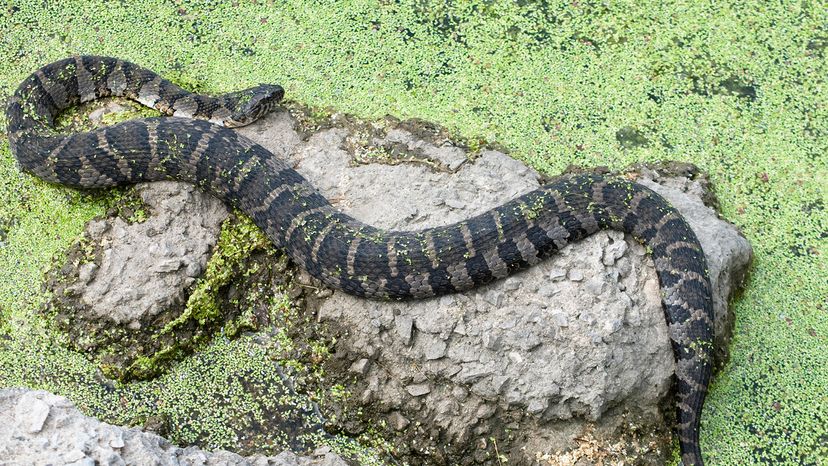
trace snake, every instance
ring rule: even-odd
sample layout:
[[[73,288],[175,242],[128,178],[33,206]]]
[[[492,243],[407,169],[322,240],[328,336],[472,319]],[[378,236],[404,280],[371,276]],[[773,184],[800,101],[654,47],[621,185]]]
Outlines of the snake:
[[[95,189],[162,180],[188,181],[248,215],[277,248],[282,248],[297,265],[329,287],[355,296],[379,300],[422,299],[476,288],[536,264],[567,245],[606,228],[629,233],[650,251],[660,284],[661,300],[676,365],[676,430],[683,466],[703,466],[699,434],[701,412],[711,376],[714,338],[712,294],[705,256],[696,235],[681,214],[656,192],[621,176],[586,174],[564,175],[486,212],[455,224],[413,231],[393,231],[372,227],[336,209],[325,197],[285,161],[232,129],[249,124],[279,107],[285,91],[278,85],[262,84],[240,91],[213,96],[190,92],[146,68],[119,58],[76,55],[45,65],[28,76],[9,99],[6,110],[8,141],[20,168],[48,182],[80,189]],[[111,96],[131,99],[161,112],[164,116],[131,120],[85,132],[62,133],[55,123],[60,112],[79,104]]]

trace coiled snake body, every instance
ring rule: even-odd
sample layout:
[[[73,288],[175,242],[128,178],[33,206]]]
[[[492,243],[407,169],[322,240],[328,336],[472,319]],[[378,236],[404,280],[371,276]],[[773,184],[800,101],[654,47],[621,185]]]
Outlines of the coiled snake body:
[[[6,111],[10,145],[21,167],[47,181],[77,188],[100,188],[141,182],[171,179],[193,183],[247,213],[277,247],[285,249],[295,262],[327,285],[354,295],[377,299],[424,298],[474,288],[541,261],[565,245],[608,227],[630,233],[650,248],[661,286],[662,300],[677,365],[677,428],[683,465],[703,465],[698,442],[699,418],[711,372],[713,309],[705,257],[696,236],[678,212],[652,190],[628,181],[591,175],[565,176],[485,213],[453,225],[412,232],[385,231],[364,224],[334,209],[301,175],[264,148],[226,128],[250,123],[276,106],[284,94],[280,86],[264,85],[214,98],[190,93],[136,64],[108,57],[75,56],[45,66],[28,77],[12,97]],[[70,106],[107,96],[124,96],[174,116],[133,120],[83,133],[60,134],[53,128],[57,114]]]

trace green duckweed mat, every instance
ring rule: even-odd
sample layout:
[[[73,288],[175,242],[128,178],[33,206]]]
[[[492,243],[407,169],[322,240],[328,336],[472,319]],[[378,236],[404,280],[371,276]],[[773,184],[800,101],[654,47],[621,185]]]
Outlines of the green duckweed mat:
[[[818,1],[650,2],[408,1],[111,1],[0,1],[0,99],[6,99],[25,76],[45,63],[78,53],[113,55],[147,66],[191,89],[219,93],[269,81],[285,86],[288,98],[307,106],[333,109],[370,119],[389,114],[402,118],[417,117],[443,125],[463,138],[500,143],[515,157],[550,175],[572,164],[618,168],[630,163],[672,159],[695,163],[712,175],[723,216],[740,227],[755,248],[755,259],[745,291],[733,304],[736,320],[730,360],[715,378],[703,415],[701,439],[708,465],[784,464],[828,465],[828,167],[828,4]],[[93,367],[80,355],[61,348],[33,311],[43,299],[40,287],[43,271],[79,234],[86,220],[103,212],[105,200],[45,184],[18,172],[4,135],[0,140],[0,342],[0,385],[43,388],[68,396],[84,411],[114,423],[136,418],[114,391],[100,390]],[[205,402],[197,395],[207,388],[194,386],[188,362],[174,369],[162,397],[177,410]],[[198,377],[199,384],[220,384],[248,351],[243,340],[216,343],[211,357],[224,367]],[[205,410],[201,428],[213,432],[212,446],[232,446],[220,414],[212,417]],[[153,384],[139,383],[120,388],[136,398],[152,396]]]

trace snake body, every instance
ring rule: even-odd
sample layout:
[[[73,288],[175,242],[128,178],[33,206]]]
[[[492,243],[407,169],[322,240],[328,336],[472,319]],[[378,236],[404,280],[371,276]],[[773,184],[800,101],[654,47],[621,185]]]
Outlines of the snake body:
[[[330,287],[358,296],[376,299],[424,298],[472,289],[537,263],[564,246],[606,227],[630,233],[651,250],[662,292],[662,300],[677,365],[677,431],[684,466],[703,465],[698,440],[700,414],[711,373],[713,330],[712,298],[705,257],[696,236],[681,215],[655,192],[627,180],[593,175],[565,176],[478,216],[448,226],[408,232],[382,230],[360,222],[336,210],[321,194],[283,160],[227,127],[245,125],[274,108],[284,95],[281,87],[269,84],[217,97],[192,94],[147,69],[119,59],[93,56],[75,56],[46,65],[25,79],[10,100],[6,112],[11,149],[23,169],[47,181],[77,188],[99,188],[158,180],[177,180],[193,183],[247,213],[277,247],[284,249],[297,264]],[[125,96],[173,116],[133,120],[83,133],[61,134],[54,129],[56,116],[66,108],[106,96]]]

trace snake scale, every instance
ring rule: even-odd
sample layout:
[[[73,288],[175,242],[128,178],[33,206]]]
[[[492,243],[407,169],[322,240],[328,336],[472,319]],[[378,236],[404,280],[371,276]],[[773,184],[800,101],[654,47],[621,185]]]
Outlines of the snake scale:
[[[77,188],[100,188],[157,180],[177,180],[192,183],[248,214],[278,248],[283,248],[297,264],[330,287],[355,295],[375,299],[424,298],[472,289],[537,263],[565,245],[605,228],[616,229],[633,235],[650,249],[662,290],[662,300],[677,367],[677,428],[683,465],[703,465],[698,440],[700,414],[711,373],[713,330],[712,298],[705,257],[697,238],[682,216],[658,194],[629,180],[591,175],[564,176],[481,215],[451,225],[411,232],[385,231],[362,223],[337,210],[298,173],[266,149],[228,128],[246,125],[275,108],[283,96],[282,87],[267,84],[217,97],[192,94],[145,68],[111,57],[75,56],[46,65],[27,77],[11,98],[6,111],[10,147],[23,169],[49,182]],[[55,117],[66,108],[106,96],[123,96],[173,116],[133,120],[83,133],[61,134],[55,128]]]

